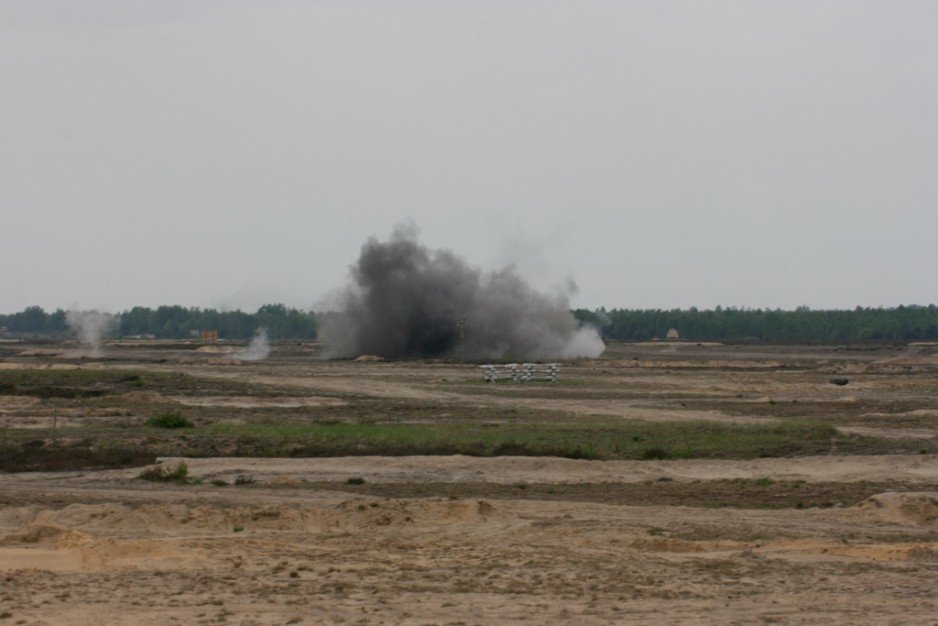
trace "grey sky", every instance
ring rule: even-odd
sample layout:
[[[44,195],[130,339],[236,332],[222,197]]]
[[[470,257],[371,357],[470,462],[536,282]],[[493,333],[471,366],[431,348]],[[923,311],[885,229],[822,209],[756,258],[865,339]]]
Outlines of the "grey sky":
[[[836,307],[938,303],[938,2],[292,2],[3,0],[0,4],[0,313],[31,305],[119,308],[163,304],[254,307],[270,300],[311,307],[343,282],[367,236],[387,237],[396,222],[412,217],[430,247],[446,247],[488,269],[513,261],[539,287],[579,284],[575,305],[640,308],[681,306]]]

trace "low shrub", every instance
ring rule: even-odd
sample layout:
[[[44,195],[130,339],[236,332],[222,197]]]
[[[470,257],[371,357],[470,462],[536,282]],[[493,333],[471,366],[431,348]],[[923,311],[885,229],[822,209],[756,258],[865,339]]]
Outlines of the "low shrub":
[[[178,428],[188,428],[193,426],[193,423],[177,411],[172,411],[151,416],[147,421],[147,425],[155,427],[171,429]]]
[[[652,460],[657,459],[665,459],[669,458],[669,454],[663,449],[659,447],[654,447],[645,449],[642,455],[644,459]]]

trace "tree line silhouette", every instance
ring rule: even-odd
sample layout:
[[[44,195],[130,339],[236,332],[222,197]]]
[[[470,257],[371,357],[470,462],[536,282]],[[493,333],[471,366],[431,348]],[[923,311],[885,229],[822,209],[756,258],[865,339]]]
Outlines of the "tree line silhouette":
[[[675,328],[683,339],[746,342],[838,342],[938,340],[938,307],[911,305],[891,308],[857,308],[850,310],[813,310],[807,307],[800,307],[794,310],[728,308],[718,307],[712,310],[684,309],[661,310],[657,309],[634,310],[626,309],[577,309],[573,314],[582,322],[598,327],[605,338],[626,341],[664,339],[669,329]]]
[[[746,342],[820,342],[909,341],[938,340],[938,306],[909,305],[890,308],[857,308],[850,310],[814,310],[802,306],[794,310],[730,308],[717,307],[711,310],[685,309],[575,309],[572,314],[582,323],[596,326],[606,339],[629,341],[664,339],[670,328],[677,329],[682,339]],[[248,339],[260,327],[266,328],[270,339],[315,339],[320,321],[336,313],[318,314],[288,307],[282,304],[268,304],[253,313],[177,306],[134,307],[119,314],[116,335],[126,337],[142,335],[165,339],[188,338],[195,331],[216,329],[221,339]],[[64,336],[71,332],[66,323],[66,310],[47,312],[39,306],[31,306],[19,312],[0,316],[0,325],[9,335]]]
[[[254,314],[241,311],[219,311],[215,309],[188,308],[180,306],[135,307],[119,314],[116,335],[125,337],[136,336],[151,336],[163,339],[187,338],[202,330],[217,330],[219,338],[232,339],[248,339],[261,327],[266,328],[269,339],[315,339],[317,332],[317,322],[314,314],[278,304],[270,304],[260,307]],[[5,327],[8,333],[36,335],[62,336],[71,332],[66,323],[66,311],[60,309],[48,314],[41,307],[31,306],[20,312],[8,315],[0,315],[0,327]]]

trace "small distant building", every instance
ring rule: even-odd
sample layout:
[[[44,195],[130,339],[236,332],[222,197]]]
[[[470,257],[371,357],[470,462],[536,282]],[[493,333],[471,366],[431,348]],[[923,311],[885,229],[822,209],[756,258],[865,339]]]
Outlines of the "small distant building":
[[[200,335],[201,341],[208,343],[216,343],[218,340],[218,330],[201,330]]]
[[[679,340],[680,338],[678,329],[672,328],[667,331],[666,338],[668,340]]]

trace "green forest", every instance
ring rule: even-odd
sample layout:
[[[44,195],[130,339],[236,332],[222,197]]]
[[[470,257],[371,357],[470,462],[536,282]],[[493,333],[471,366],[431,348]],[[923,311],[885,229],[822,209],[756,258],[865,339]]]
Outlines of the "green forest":
[[[685,309],[578,309],[572,312],[579,322],[597,327],[606,339],[636,341],[664,338],[671,327],[679,331],[681,339],[771,343],[897,341],[938,340],[938,307],[910,305],[891,308],[857,308],[850,310],[813,310],[803,306],[791,311],[763,309],[717,308],[711,310]],[[317,314],[288,307],[282,304],[263,305],[254,313],[177,306],[135,307],[119,314],[114,336],[127,337],[144,335],[164,339],[189,338],[192,332],[217,329],[220,339],[248,339],[260,327],[266,328],[271,339],[314,339],[317,334]],[[66,311],[59,309],[49,313],[36,305],[19,312],[0,316],[0,327],[9,335],[62,337],[72,333],[66,322]]]
[[[246,339],[251,337],[258,328],[264,327],[271,339],[314,339],[317,333],[316,317],[312,314],[279,304],[262,305],[254,314],[240,311],[220,311],[213,309],[188,308],[180,306],[161,306],[154,309],[146,307],[135,307],[119,314],[114,335],[124,337],[147,335],[163,339],[187,338],[201,330],[217,330],[219,338],[230,339]],[[7,333],[27,335],[63,336],[71,333],[66,321],[66,311],[61,309],[48,313],[38,306],[31,306],[20,312],[8,315],[0,315],[0,328],[5,328]]]
[[[573,314],[583,323],[593,325],[600,329],[605,338],[626,341],[665,339],[668,329],[675,328],[682,339],[702,341],[707,340],[739,342],[766,342],[770,343],[896,341],[938,340],[938,307],[911,305],[892,308],[857,308],[850,310],[813,310],[803,306],[791,311],[763,309],[717,308],[712,310],[684,309],[660,310],[598,309],[594,310],[578,309]]]

